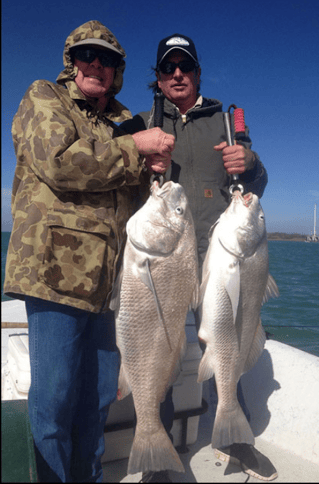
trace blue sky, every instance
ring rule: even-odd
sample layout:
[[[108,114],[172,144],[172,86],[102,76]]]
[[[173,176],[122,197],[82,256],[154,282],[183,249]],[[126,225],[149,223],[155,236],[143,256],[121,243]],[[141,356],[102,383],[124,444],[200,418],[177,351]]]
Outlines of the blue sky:
[[[62,68],[62,55],[65,39],[73,29],[89,20],[100,20],[115,34],[127,53],[124,87],[117,98],[135,114],[151,108],[152,96],[146,85],[154,79],[151,69],[155,62],[158,41],[174,32],[184,34],[194,39],[202,69],[201,92],[204,96],[221,100],[225,110],[233,103],[244,109],[246,123],[249,127],[254,149],[258,153],[268,172],[269,182],[261,202],[265,213],[268,231],[296,232],[309,234],[313,227],[314,203],[319,204],[319,77],[319,0],[270,0],[263,2],[252,0],[166,0],[155,2],[144,0],[114,2],[106,0],[44,2],[39,0],[30,2],[3,2],[2,10],[2,230],[11,231],[10,198],[15,166],[15,158],[11,136],[12,119],[27,88],[36,79],[55,80]]]

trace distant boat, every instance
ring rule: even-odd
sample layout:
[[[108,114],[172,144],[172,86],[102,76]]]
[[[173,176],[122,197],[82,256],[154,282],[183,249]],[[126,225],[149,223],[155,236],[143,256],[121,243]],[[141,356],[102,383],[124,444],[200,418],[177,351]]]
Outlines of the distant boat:
[[[306,242],[319,242],[319,237],[316,233],[316,209],[317,205],[315,202],[314,209],[314,227],[313,234],[309,235],[306,239]]]

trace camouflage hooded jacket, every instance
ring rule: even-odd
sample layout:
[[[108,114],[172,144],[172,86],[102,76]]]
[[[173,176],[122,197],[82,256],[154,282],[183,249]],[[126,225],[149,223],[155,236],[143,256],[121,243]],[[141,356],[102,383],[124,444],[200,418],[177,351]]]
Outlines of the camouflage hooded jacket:
[[[72,65],[69,49],[74,43],[87,38],[102,38],[126,54],[112,33],[98,21],[90,21],[73,31],[66,40],[63,59],[65,68],[57,78],[57,84],[43,80],[36,81],[30,86],[22,100],[13,121],[12,133],[17,159],[12,195],[13,227],[8,250],[4,291],[9,296],[22,299],[28,295],[94,312],[100,312],[106,309],[109,294],[116,275],[116,268],[125,237],[125,225],[132,211],[136,187],[140,182],[142,160],[131,135],[122,135],[115,123],[131,118],[131,112],[113,98],[122,87],[125,64],[124,59],[116,70],[113,83],[109,91],[111,95],[106,112],[100,113],[83,95],[74,81],[78,69]]]

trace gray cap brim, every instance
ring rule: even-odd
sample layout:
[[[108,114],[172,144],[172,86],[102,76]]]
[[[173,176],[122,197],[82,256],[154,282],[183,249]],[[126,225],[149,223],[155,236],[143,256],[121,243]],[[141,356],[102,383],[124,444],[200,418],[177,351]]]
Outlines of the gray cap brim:
[[[102,39],[89,38],[78,42],[69,47],[71,49],[75,47],[85,45],[97,45],[113,51],[120,55],[122,57],[127,57],[115,47],[111,44]]]
[[[159,66],[163,60],[171,51],[176,50],[181,50],[183,51],[194,60],[197,65],[198,63],[198,62],[190,52],[189,52],[185,49],[178,45],[175,45],[167,51],[162,57],[160,61],[158,63]]]

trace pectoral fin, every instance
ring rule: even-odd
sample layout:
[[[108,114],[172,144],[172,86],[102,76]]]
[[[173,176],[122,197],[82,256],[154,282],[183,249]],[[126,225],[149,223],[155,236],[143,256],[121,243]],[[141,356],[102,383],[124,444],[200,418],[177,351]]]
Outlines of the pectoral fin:
[[[200,285],[199,292],[199,296],[198,304],[199,306],[202,302],[206,291],[207,284],[209,280],[210,274],[209,260],[210,260],[212,248],[212,244],[210,244],[207,251],[203,264],[202,273],[202,281]],[[212,226],[210,230],[213,231],[214,228],[217,223],[216,221],[215,225]]]
[[[266,335],[262,325],[260,318],[256,329],[254,339],[244,367],[243,372],[244,373],[248,371],[253,368],[263,351],[266,340]]]
[[[158,319],[164,330],[169,347],[172,352],[172,347],[170,341],[168,332],[159,301],[156,292],[151,273],[150,268],[150,262],[148,258],[139,261],[138,266],[138,272],[140,280],[149,288],[153,296],[157,311]]]
[[[203,271],[202,282],[199,289],[199,304],[201,304],[203,300],[206,290],[206,289],[210,274],[209,270],[205,271]]]
[[[140,260],[139,260],[137,264],[137,274],[139,278],[152,293],[155,298],[156,294],[154,285],[150,271],[150,262],[148,258],[144,258]],[[156,297],[156,302],[158,302],[157,299]]]
[[[213,234],[215,228],[220,221],[220,217],[211,227],[208,233],[208,240],[210,241],[211,238]]]
[[[191,302],[189,306],[189,310],[196,310],[200,304],[199,285],[197,282],[192,293],[192,298]]]
[[[239,301],[240,289],[240,269],[238,261],[236,261],[227,268],[225,279],[225,288],[229,296],[231,303],[233,315],[233,321],[235,325],[236,320]]]

